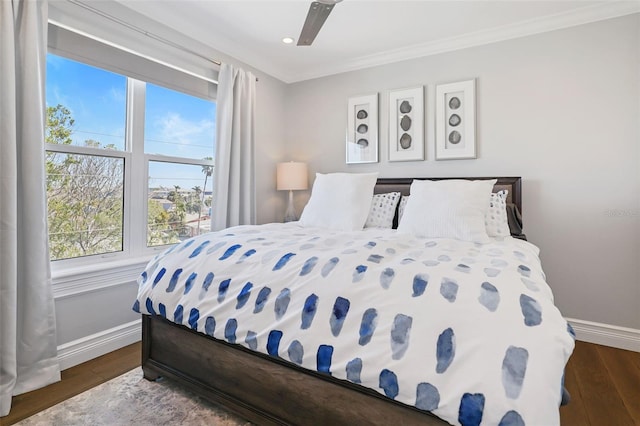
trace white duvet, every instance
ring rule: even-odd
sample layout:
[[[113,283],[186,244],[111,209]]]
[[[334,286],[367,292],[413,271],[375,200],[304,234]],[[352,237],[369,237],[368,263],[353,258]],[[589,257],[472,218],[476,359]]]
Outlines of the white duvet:
[[[474,425],[558,425],[563,370],[575,344],[567,324],[556,307],[539,262],[538,249],[530,243],[510,238],[484,245],[447,239],[423,239],[385,229],[370,229],[349,233],[302,227],[292,223],[237,227],[196,237],[169,249],[151,261],[139,279],[139,293],[133,309],[145,314],[160,315],[213,337],[276,356],[293,363],[371,388],[397,401],[434,413],[451,424]]]

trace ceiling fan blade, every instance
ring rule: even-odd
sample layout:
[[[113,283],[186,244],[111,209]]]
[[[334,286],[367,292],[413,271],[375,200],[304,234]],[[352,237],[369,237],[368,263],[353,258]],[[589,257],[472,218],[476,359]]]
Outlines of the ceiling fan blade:
[[[297,43],[298,46],[307,46],[311,45],[335,5],[336,4],[325,4],[317,1],[313,1],[310,6],[307,16]]]

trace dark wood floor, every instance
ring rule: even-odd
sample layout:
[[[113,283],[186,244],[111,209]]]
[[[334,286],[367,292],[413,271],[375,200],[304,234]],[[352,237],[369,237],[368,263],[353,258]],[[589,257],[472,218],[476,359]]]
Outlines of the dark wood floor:
[[[63,371],[61,381],[50,385],[44,388],[14,397],[12,401],[12,409],[8,416],[0,417],[0,426],[11,425],[30,416],[120,375],[132,369],[141,364],[141,343],[136,343]]]
[[[565,377],[565,384],[572,397],[571,403],[560,410],[562,426],[613,426],[640,425],[640,353],[626,351],[577,341],[575,350],[567,366]],[[62,372],[62,381],[36,391],[14,397],[12,411],[8,416],[0,418],[0,426],[10,425],[119,375],[140,365],[141,353],[141,344],[137,343],[69,369]]]

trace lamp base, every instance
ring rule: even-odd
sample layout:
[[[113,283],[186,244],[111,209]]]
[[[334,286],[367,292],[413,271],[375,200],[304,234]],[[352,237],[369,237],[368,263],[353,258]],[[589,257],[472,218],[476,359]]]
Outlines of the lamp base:
[[[289,199],[287,209],[285,213],[284,222],[289,222],[298,220],[293,202],[293,192],[291,189],[289,192]]]

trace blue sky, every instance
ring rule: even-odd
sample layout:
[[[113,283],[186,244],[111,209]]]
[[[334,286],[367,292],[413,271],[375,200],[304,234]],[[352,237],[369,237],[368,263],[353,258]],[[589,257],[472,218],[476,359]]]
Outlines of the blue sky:
[[[116,149],[123,150],[125,146],[126,95],[126,77],[54,55],[48,53],[47,65],[46,103],[48,107],[61,104],[68,108],[75,121],[72,138],[73,144],[84,145],[85,140],[92,139],[100,142],[104,146],[112,143]],[[146,94],[145,133],[145,153],[202,159],[215,156],[211,141],[215,138],[215,103],[151,84],[147,84]],[[150,168],[151,179],[150,186],[157,186],[191,188],[197,185],[202,187],[204,179],[201,166],[186,166],[155,162]],[[212,188],[208,182],[207,191]]]

